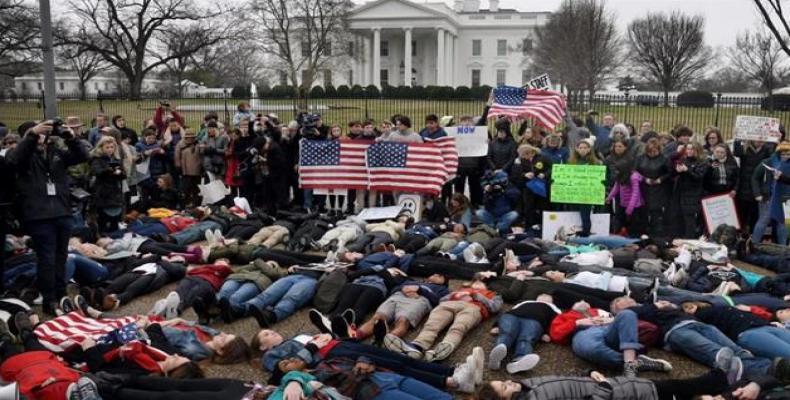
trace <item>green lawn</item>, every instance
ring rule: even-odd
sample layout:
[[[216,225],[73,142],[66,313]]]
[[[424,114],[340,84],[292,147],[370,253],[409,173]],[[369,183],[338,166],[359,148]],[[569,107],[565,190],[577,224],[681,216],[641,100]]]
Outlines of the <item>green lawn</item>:
[[[349,121],[370,118],[379,121],[398,113],[411,116],[415,127],[421,126],[424,115],[434,113],[441,115],[479,115],[484,107],[484,101],[401,99],[310,99],[309,107],[317,107],[326,122],[345,126]],[[761,115],[778,117],[786,126],[790,121],[790,112],[767,112],[755,107],[690,108],[684,107],[659,107],[612,105],[603,104],[592,107],[601,113],[610,112],[615,114],[619,120],[630,122],[637,126],[644,120],[652,120],[656,131],[667,131],[677,124],[686,124],[698,132],[716,124],[718,113],[718,124],[726,138],[730,137],[736,115]],[[64,100],[58,102],[58,116],[79,115],[86,124],[95,113],[101,110],[110,115],[120,114],[125,116],[128,124],[134,129],[139,131],[145,119],[152,118],[158,100],[126,101],[122,100],[86,101]],[[13,128],[25,121],[43,118],[43,109],[38,101],[22,102],[0,102],[0,120]],[[226,104],[223,99],[185,99],[172,101],[173,106],[204,105],[219,113],[221,119],[225,119]],[[294,117],[294,104],[292,100],[261,100],[263,106],[276,108],[275,112],[284,120]],[[183,111],[189,126],[198,126],[208,110]],[[230,118],[235,112],[237,100],[228,100],[227,107]]]

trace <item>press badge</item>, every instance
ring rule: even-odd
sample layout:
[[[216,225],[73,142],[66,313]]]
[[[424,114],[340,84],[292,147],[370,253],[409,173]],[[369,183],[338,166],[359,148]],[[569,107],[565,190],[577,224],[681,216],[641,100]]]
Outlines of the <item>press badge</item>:
[[[55,196],[56,194],[56,187],[54,183],[50,181],[49,180],[46,184],[47,194],[49,196]]]

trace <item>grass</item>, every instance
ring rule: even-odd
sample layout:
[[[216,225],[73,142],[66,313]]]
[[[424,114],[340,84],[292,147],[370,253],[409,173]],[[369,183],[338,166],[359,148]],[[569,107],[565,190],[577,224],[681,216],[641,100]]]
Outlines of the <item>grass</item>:
[[[325,122],[345,127],[349,121],[371,119],[380,121],[398,113],[411,116],[415,127],[421,126],[423,116],[433,113],[440,115],[480,115],[485,105],[483,101],[469,100],[389,99],[311,99],[308,104],[323,116]],[[621,121],[629,122],[637,126],[644,120],[651,120],[656,131],[668,131],[677,124],[685,124],[700,134],[707,126],[719,126],[725,138],[731,138],[736,115],[756,115],[777,117],[785,125],[790,124],[790,112],[770,112],[762,110],[757,106],[708,108],[631,106],[599,104],[594,107],[599,113],[613,113]],[[79,115],[86,124],[97,112],[102,111],[110,116],[119,114],[125,117],[129,126],[139,132],[145,119],[152,118],[159,101],[151,99],[138,101],[118,100],[89,101],[63,100],[58,102],[58,116]],[[41,102],[32,101],[0,102],[0,120],[13,129],[24,121],[44,118]],[[174,106],[187,105],[208,105],[224,120],[226,105],[228,118],[233,118],[238,100],[229,99],[226,104],[223,99],[184,99],[172,101]],[[261,100],[262,105],[276,108],[281,120],[288,120],[294,117],[294,104],[292,100]],[[199,126],[207,110],[182,112],[189,126]]]

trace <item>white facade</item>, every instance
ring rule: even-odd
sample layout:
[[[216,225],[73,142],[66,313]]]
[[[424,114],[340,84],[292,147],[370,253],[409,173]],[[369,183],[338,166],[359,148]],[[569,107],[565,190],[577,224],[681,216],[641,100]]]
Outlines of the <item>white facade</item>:
[[[120,85],[126,84],[125,78],[120,78],[111,74],[100,74],[86,82],[86,95],[90,96],[94,96],[100,92],[105,93],[116,93],[120,90]],[[14,89],[17,94],[38,95],[44,90],[44,80],[42,72],[34,74],[29,74],[14,78]],[[76,74],[72,71],[55,71],[55,83],[57,95],[74,96],[79,94],[79,80]],[[155,92],[169,85],[166,81],[147,78],[143,80],[142,89],[143,92]]]
[[[489,9],[480,9],[480,0],[457,0],[453,9],[444,3],[417,3],[407,0],[375,0],[356,8],[351,14],[349,24],[354,37],[353,49],[362,53],[354,55],[351,69],[342,74],[336,73],[345,84],[405,86],[473,86],[505,84],[520,86],[533,77],[530,69],[530,55],[535,38],[534,29],[547,21],[551,13],[530,13],[498,8],[498,0],[489,0]]]

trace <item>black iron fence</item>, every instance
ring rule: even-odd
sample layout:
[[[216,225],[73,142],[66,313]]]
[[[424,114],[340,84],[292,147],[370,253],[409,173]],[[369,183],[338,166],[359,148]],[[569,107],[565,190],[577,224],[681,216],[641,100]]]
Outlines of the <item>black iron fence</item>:
[[[199,126],[207,112],[216,112],[223,121],[231,120],[240,102],[250,103],[254,112],[265,114],[276,113],[282,121],[287,121],[303,110],[321,114],[326,123],[339,125],[345,128],[350,121],[372,119],[378,122],[395,114],[409,115],[417,128],[426,114],[449,115],[457,118],[464,115],[479,116],[485,107],[485,98],[391,98],[378,93],[374,96],[364,92],[351,97],[327,97],[302,99],[282,98],[243,99],[231,98],[229,92],[207,97],[186,97],[169,100],[174,109],[183,115],[190,126]],[[702,132],[707,126],[720,127],[725,137],[731,137],[735,118],[739,115],[755,115],[776,117],[785,125],[790,124],[790,101],[778,95],[772,100],[757,96],[671,96],[666,99],[659,95],[614,95],[604,94],[591,96],[569,96],[568,104],[572,114],[582,116],[592,109],[602,115],[610,112],[617,120],[639,126],[644,121],[650,121],[656,131],[669,131],[678,124],[686,124],[696,132]],[[147,119],[151,119],[162,98],[152,96],[137,100],[120,99],[94,94],[81,101],[78,95],[59,95],[57,104],[59,116],[78,115],[87,123],[98,113],[124,116],[129,126],[138,131]],[[25,121],[41,119],[44,114],[42,95],[0,100],[0,121],[13,128]]]

